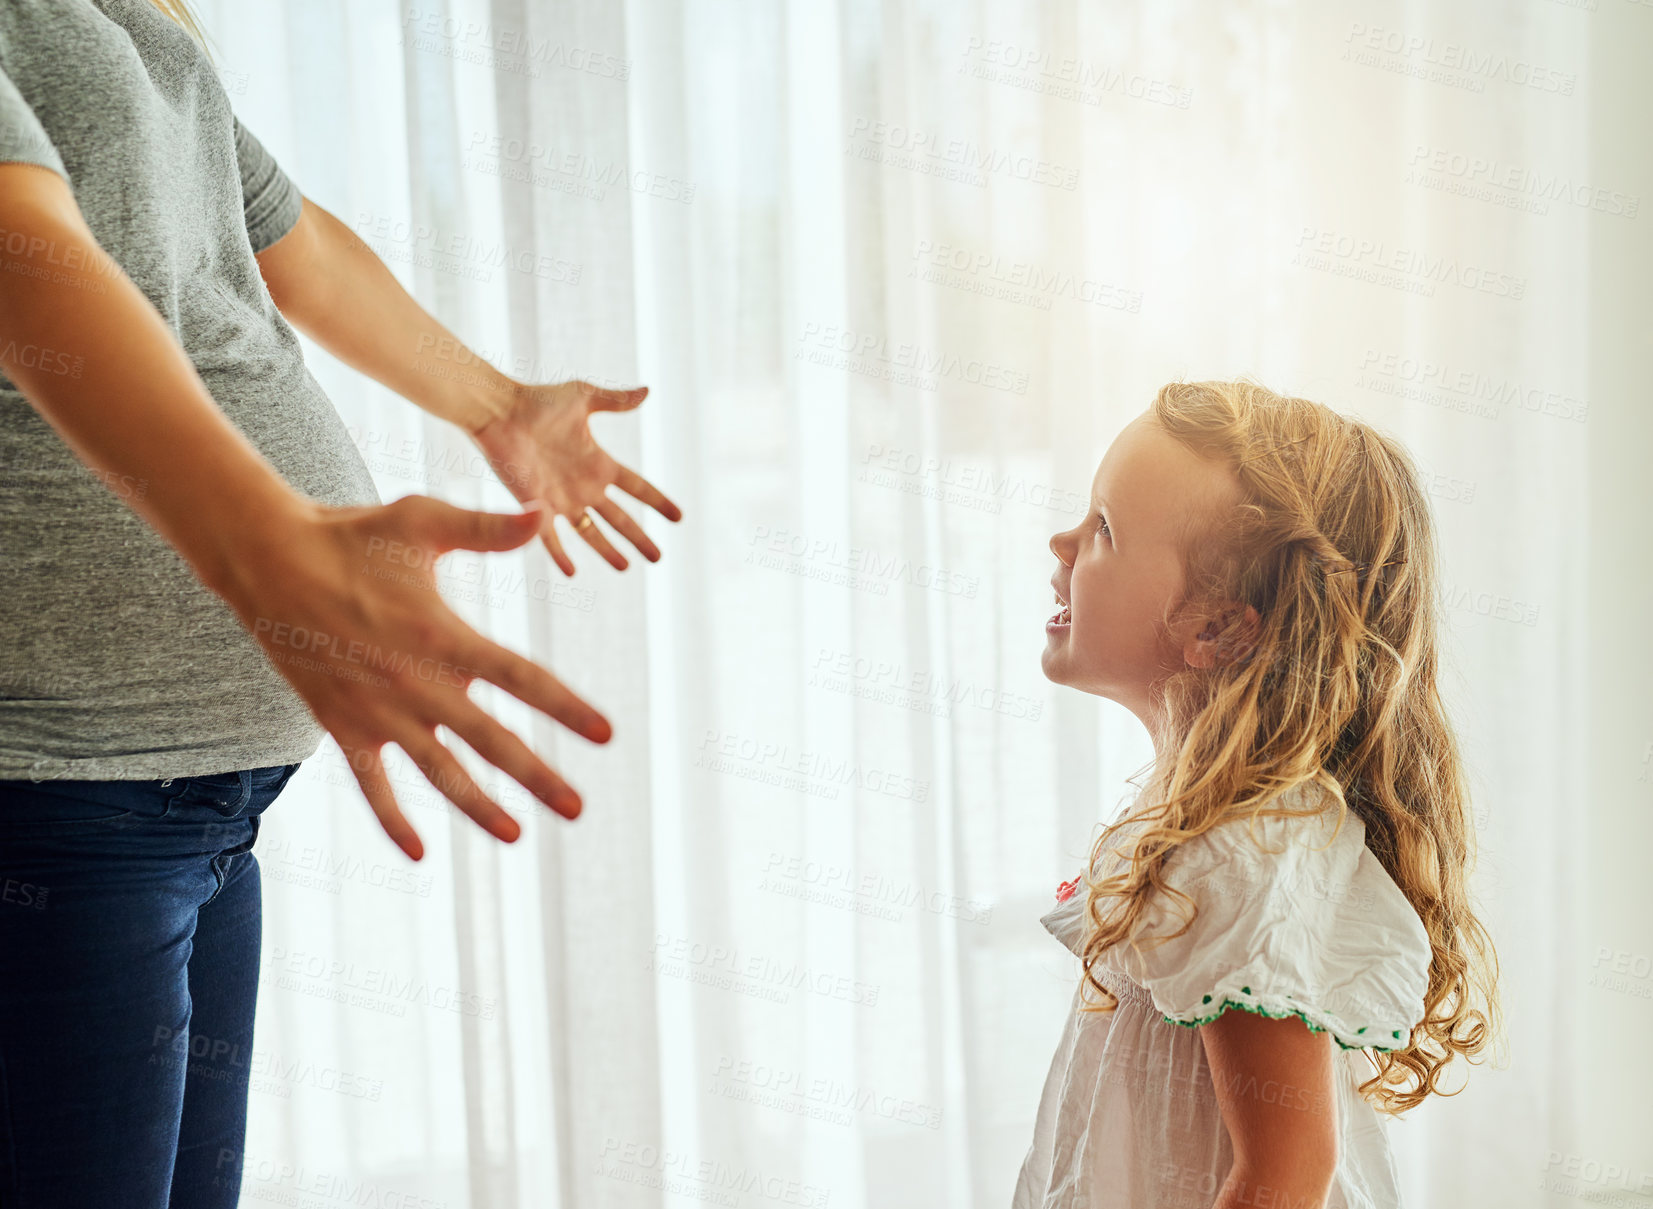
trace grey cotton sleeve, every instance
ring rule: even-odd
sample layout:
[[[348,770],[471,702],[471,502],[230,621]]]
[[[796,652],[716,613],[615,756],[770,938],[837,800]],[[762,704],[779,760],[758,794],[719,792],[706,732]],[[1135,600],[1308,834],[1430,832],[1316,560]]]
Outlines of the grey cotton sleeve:
[[[234,130],[246,225],[253,251],[257,253],[272,245],[289,232],[299,219],[302,208],[302,196],[298,188],[251,132],[235,118]]]
[[[60,156],[32,109],[4,70],[0,68],[0,162],[18,162],[34,164],[50,168],[68,180],[68,175]]]

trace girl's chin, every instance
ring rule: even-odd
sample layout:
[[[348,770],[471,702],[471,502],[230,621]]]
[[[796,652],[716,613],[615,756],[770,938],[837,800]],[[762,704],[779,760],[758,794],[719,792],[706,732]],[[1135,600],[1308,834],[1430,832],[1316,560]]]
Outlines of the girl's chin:
[[[1047,644],[1041,656],[1041,670],[1049,681],[1059,684],[1064,683],[1063,666],[1066,662],[1062,649],[1065,645],[1065,638],[1047,633]]]

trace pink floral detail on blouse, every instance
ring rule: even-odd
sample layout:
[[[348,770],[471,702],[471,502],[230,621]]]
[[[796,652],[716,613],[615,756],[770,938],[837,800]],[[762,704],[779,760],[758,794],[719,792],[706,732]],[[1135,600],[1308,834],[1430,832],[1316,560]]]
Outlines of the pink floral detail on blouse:
[[[1075,891],[1082,881],[1082,874],[1071,880],[1060,884],[1056,893],[1057,902],[1065,902]]]

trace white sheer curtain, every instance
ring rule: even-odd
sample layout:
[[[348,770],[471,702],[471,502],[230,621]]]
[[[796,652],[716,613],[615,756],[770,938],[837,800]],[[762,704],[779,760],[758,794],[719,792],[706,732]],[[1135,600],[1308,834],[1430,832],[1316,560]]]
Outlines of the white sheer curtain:
[[[682,526],[645,519],[667,556],[617,575],[582,546],[566,581],[541,550],[451,562],[453,604],[485,631],[541,660],[611,714],[617,738],[598,750],[493,699],[586,793],[587,814],[568,826],[502,786],[526,833],[503,847],[446,806],[404,759],[399,792],[430,854],[412,867],[382,837],[329,742],[268,814],[260,847],[268,912],[244,1199],[459,1206],[999,1206],[1007,1203],[1078,965],[1036,922],[1150,751],[1129,715],[1041,679],[1052,531],[1072,524],[1100,453],[1166,379],[1244,374],[1362,415],[1403,438],[1428,470],[1444,547],[1449,696],[1470,762],[1485,852],[1477,886],[1502,956],[1510,1058],[1391,1130],[1412,1206],[1543,1206],[1653,1193],[1648,896],[1632,888],[1649,836],[1645,615],[1646,395],[1632,352],[1645,352],[1648,216],[1624,212],[1653,188],[1633,115],[1646,114],[1653,11],[1624,1],[1495,5],[793,3],[223,0],[202,4],[236,109],[312,198],[357,228],[435,315],[517,377],[649,383],[641,413],[599,421],[598,438],[684,504]],[[512,506],[462,436],[312,350],[312,360],[389,498],[418,490],[476,507]]]

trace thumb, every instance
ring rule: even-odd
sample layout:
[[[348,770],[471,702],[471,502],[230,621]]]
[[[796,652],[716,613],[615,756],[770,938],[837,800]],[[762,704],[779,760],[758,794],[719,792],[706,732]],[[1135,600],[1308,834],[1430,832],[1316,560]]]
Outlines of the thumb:
[[[541,501],[529,502],[522,513],[495,513],[463,509],[442,501],[431,501],[438,506],[430,510],[421,518],[420,533],[431,545],[443,552],[455,549],[479,551],[502,551],[516,548],[531,540],[542,528],[546,514],[546,505]]]
[[[589,396],[590,410],[623,411],[634,409],[646,398],[649,388],[645,386],[627,390],[620,390],[592,387]]]

